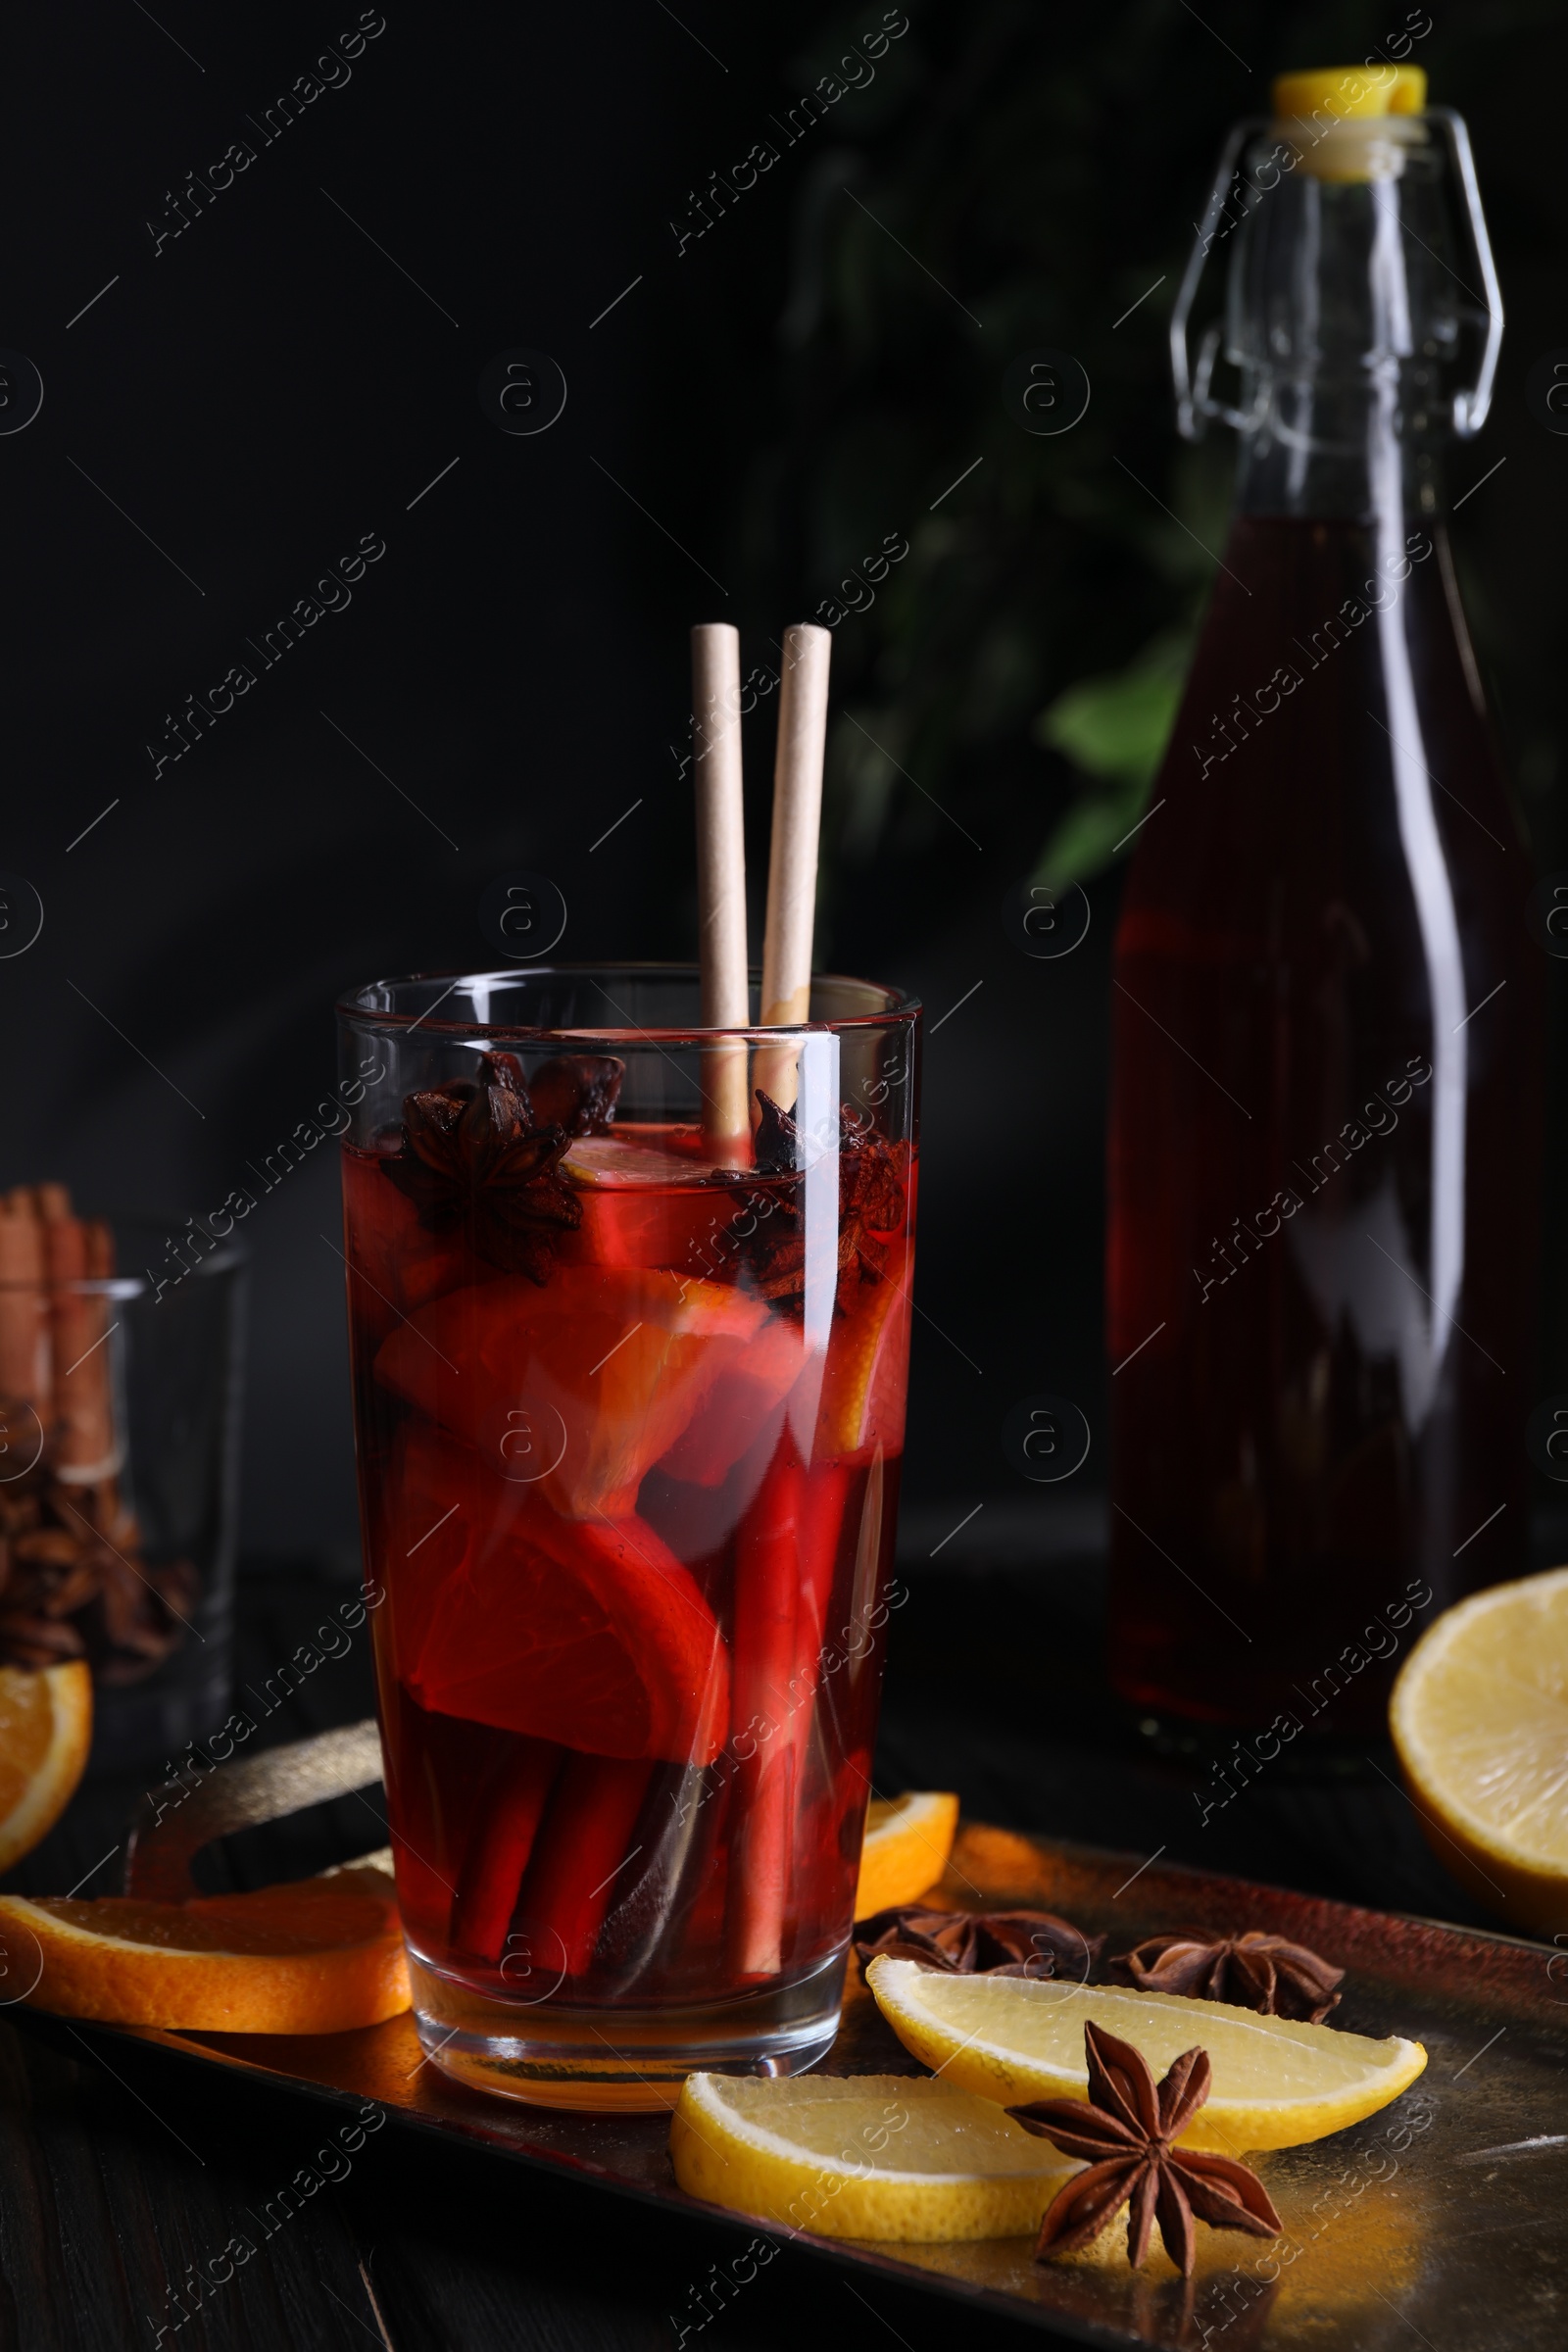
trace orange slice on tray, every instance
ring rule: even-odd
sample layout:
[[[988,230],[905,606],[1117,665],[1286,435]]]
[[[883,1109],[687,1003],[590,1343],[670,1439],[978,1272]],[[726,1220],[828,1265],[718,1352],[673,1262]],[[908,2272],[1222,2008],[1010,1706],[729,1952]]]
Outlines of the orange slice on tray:
[[[301,2034],[337,2033],[376,2024],[408,2008],[411,1996],[393,1883],[382,1870],[361,1867],[323,1878],[238,1894],[170,1903],[114,1897],[81,1900],[0,1896],[0,1941],[22,1982],[37,1971],[27,2005],[65,2016],[175,2030]]]
[[[384,1553],[394,1563],[388,1606],[394,1669],[420,1707],[612,1757],[710,1762],[727,1730],[729,1658],[713,1615],[691,1572],[637,1514],[566,1519],[538,1499],[541,1482],[515,1483],[496,1474],[479,1453],[426,1424],[407,1428],[386,1473],[380,1508],[387,1512]]]
[[[767,1316],[765,1304],[726,1286],[652,1268],[558,1263],[542,1288],[523,1278],[503,1278],[453,1291],[416,1312],[384,1342],[374,1363],[377,1378],[465,1441],[489,1453],[500,1470],[509,1411],[528,1414],[550,1466],[537,1484],[541,1497],[571,1518],[621,1517],[633,1510],[641,1478],[685,1430],[728,1352],[712,1343],[749,1339]]]
[[[83,1660],[71,1660],[42,1670],[0,1666],[0,1873],[8,1870],[42,1839],[63,1812],[81,1778],[91,1741],[93,1713],[90,1670]]]
[[[889,1799],[869,1800],[855,1907],[855,1919],[865,1919],[882,1910],[913,1901],[935,1886],[946,1870],[956,1837],[959,1807],[958,1795],[949,1792],[910,1792]]]

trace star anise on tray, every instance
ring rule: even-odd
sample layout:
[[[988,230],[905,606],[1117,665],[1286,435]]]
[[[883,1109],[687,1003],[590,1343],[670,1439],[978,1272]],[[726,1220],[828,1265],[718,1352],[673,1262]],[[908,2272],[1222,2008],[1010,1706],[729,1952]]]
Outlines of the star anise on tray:
[[[462,1228],[478,1255],[504,1271],[546,1283],[561,1234],[581,1225],[582,1204],[558,1168],[572,1134],[604,1131],[612,1117],[624,1066],[612,1056],[567,1056],[543,1064],[536,1076],[542,1101],[558,1115],[541,1125],[519,1062],[511,1053],[489,1053],[480,1056],[478,1082],[453,1081],[406,1097],[402,1150],[382,1162],[385,1175],[413,1201],[425,1228],[438,1232]]]
[[[980,1912],[947,1911],[917,1905],[892,1907],[856,1924],[853,1934],[854,1947],[862,1967],[878,1955],[910,1960],[943,1972],[1049,1979],[1057,1975],[1083,1982],[1103,1945],[1103,1936],[1087,1937],[1069,1922],[1044,1911]]]
[[[1238,1936],[1218,1938],[1166,1935],[1147,1938],[1127,1953],[1113,1957],[1107,1966],[1113,1979],[1145,1991],[1175,1994],[1218,2001],[1292,2020],[1321,2024],[1341,1999],[1336,1988],[1347,1974],[1304,1947],[1275,1935],[1250,1930]]]
[[[883,1279],[890,1240],[906,1223],[909,1145],[892,1142],[858,1126],[847,1105],[842,1106],[838,1144],[839,1216],[837,1306],[846,1312],[859,1284]],[[806,1262],[802,1184],[771,1194],[771,1214],[759,1222],[747,1252],[760,1296],[789,1306],[804,1300]],[[762,1111],[754,1141],[756,1166],[766,1175],[804,1174],[809,1152],[794,1118],[759,1088],[757,1098]]]
[[[1092,2242],[1129,2200],[1127,2253],[1132,2268],[1142,2267],[1156,2221],[1165,2249],[1184,2276],[1191,2277],[1195,2259],[1195,2220],[1263,2237],[1279,2235],[1282,2225],[1263,2184],[1248,2167],[1234,2159],[1174,2144],[1209,2096],[1211,2070],[1208,2054],[1198,2046],[1178,2056],[1157,2087],[1143,2054],[1091,2021],[1084,2025],[1090,2099],[1054,2099],[1006,2109],[1027,2131],[1049,2139],[1065,2154],[1090,2160],[1059,2192],[1044,2216],[1036,2260],[1077,2252]]]
[[[41,1466],[0,1488],[0,1662],[36,1669],[86,1656],[100,1685],[133,1684],[153,1671],[182,1638],[198,1592],[195,1571],[184,1560],[154,1567],[140,1560],[136,1522],[118,1497],[114,1483],[67,1485]]]

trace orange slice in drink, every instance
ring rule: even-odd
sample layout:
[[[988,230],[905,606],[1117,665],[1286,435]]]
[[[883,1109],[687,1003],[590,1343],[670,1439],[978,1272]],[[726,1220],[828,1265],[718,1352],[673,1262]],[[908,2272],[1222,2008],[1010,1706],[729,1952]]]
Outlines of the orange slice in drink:
[[[357,1328],[375,1346],[398,1325],[402,1313],[421,1306],[438,1294],[474,1279],[481,1269],[461,1230],[429,1231],[420,1221],[414,1202],[387,1179],[384,1156],[351,1152],[344,1156],[345,1242],[349,1306]]]
[[[815,1458],[868,1457],[878,1446],[885,1456],[902,1452],[905,1429],[905,1399],[911,1309],[908,1295],[910,1253],[903,1247],[893,1249],[879,1280],[860,1285],[845,1317],[834,1319],[818,1406]]]
[[[340,2033],[381,2022],[409,2007],[411,1995],[392,1879],[378,1869],[361,1868],[255,1892],[168,1903],[114,1897],[81,1900],[0,1896],[0,1939],[21,1981],[37,1972],[27,2005],[62,2015],[176,2030],[303,2034]]]
[[[634,1514],[577,1520],[563,1517],[538,1498],[538,1488],[499,1477],[478,1454],[433,1428],[414,1424],[404,1434],[383,1485],[390,1638],[395,1670],[416,1702],[428,1711],[514,1731],[603,1756],[710,1762],[727,1730],[729,1659],[713,1615],[690,1572],[649,1525]]]
[[[79,1782],[90,1748],[93,1715],[90,1670],[83,1660],[72,1660],[41,1670],[0,1666],[0,1872],[8,1870],[42,1839],[62,1813]]]
[[[808,1353],[802,1325],[774,1313],[753,1338],[715,1344],[719,1367],[692,1420],[658,1465],[663,1474],[684,1483],[710,1488],[719,1485],[738,1461],[760,1439],[801,1375]]]
[[[509,1410],[531,1414],[546,1459],[561,1450],[537,1484],[540,1496],[570,1517],[621,1518],[633,1510],[641,1478],[686,1428],[721,1364],[717,1341],[747,1341],[765,1319],[766,1305],[727,1286],[639,1267],[559,1263],[542,1289],[521,1278],[504,1278],[453,1292],[418,1311],[385,1341],[376,1357],[376,1377],[507,1470],[499,1451]]]

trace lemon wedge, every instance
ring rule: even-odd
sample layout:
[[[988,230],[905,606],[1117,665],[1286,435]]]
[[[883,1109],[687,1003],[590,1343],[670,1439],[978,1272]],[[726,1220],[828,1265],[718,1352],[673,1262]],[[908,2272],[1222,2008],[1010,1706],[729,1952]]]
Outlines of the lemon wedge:
[[[1401,1671],[1390,1705],[1392,1736],[1430,1842],[1445,1866],[1481,1901],[1519,1926],[1544,1935],[1568,1928],[1568,1567],[1487,1589],[1449,1609],[1421,1637]]]
[[[932,1887],[944,1873],[953,1848],[958,1817],[958,1796],[948,1792],[912,1792],[890,1799],[872,1799],[868,1807],[854,1916],[858,1921],[891,1906],[911,1902]]]
[[[672,2120],[670,2147],[677,2181],[687,2193],[779,2226],[834,2237],[931,2242],[1015,2235],[1034,2230],[1075,2163],[1011,2121],[998,2105],[935,2079],[903,2076],[760,2078],[696,2073],[686,2080]]]
[[[1007,2105],[1048,2097],[1088,2097],[1083,2026],[1090,2019],[1139,2048],[1159,2080],[1179,2054],[1197,2045],[1208,2051],[1213,2076],[1211,2095],[1184,2136],[1185,2144],[1231,2154],[1295,2145],[1335,2132],[1381,2109],[1413,2082],[1427,2064],[1424,2047],[1404,2038],[1378,2039],[1194,1998],[1043,1981],[943,1974],[883,1955],[870,1962],[865,1978],[881,2010],[904,2045],[956,2087]]]

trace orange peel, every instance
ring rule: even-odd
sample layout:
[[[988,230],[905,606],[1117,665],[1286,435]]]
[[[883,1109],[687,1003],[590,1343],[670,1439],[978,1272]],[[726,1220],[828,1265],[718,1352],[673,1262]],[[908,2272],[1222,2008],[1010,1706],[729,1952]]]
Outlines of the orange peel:
[[[37,1972],[26,2005],[65,2016],[172,2030],[306,2034],[340,2033],[379,2023],[409,2007],[411,1995],[393,1881],[376,1867],[359,1867],[318,1879],[243,1893],[170,1903],[120,1897],[89,1898],[0,1896],[0,1943],[21,1977]]]

